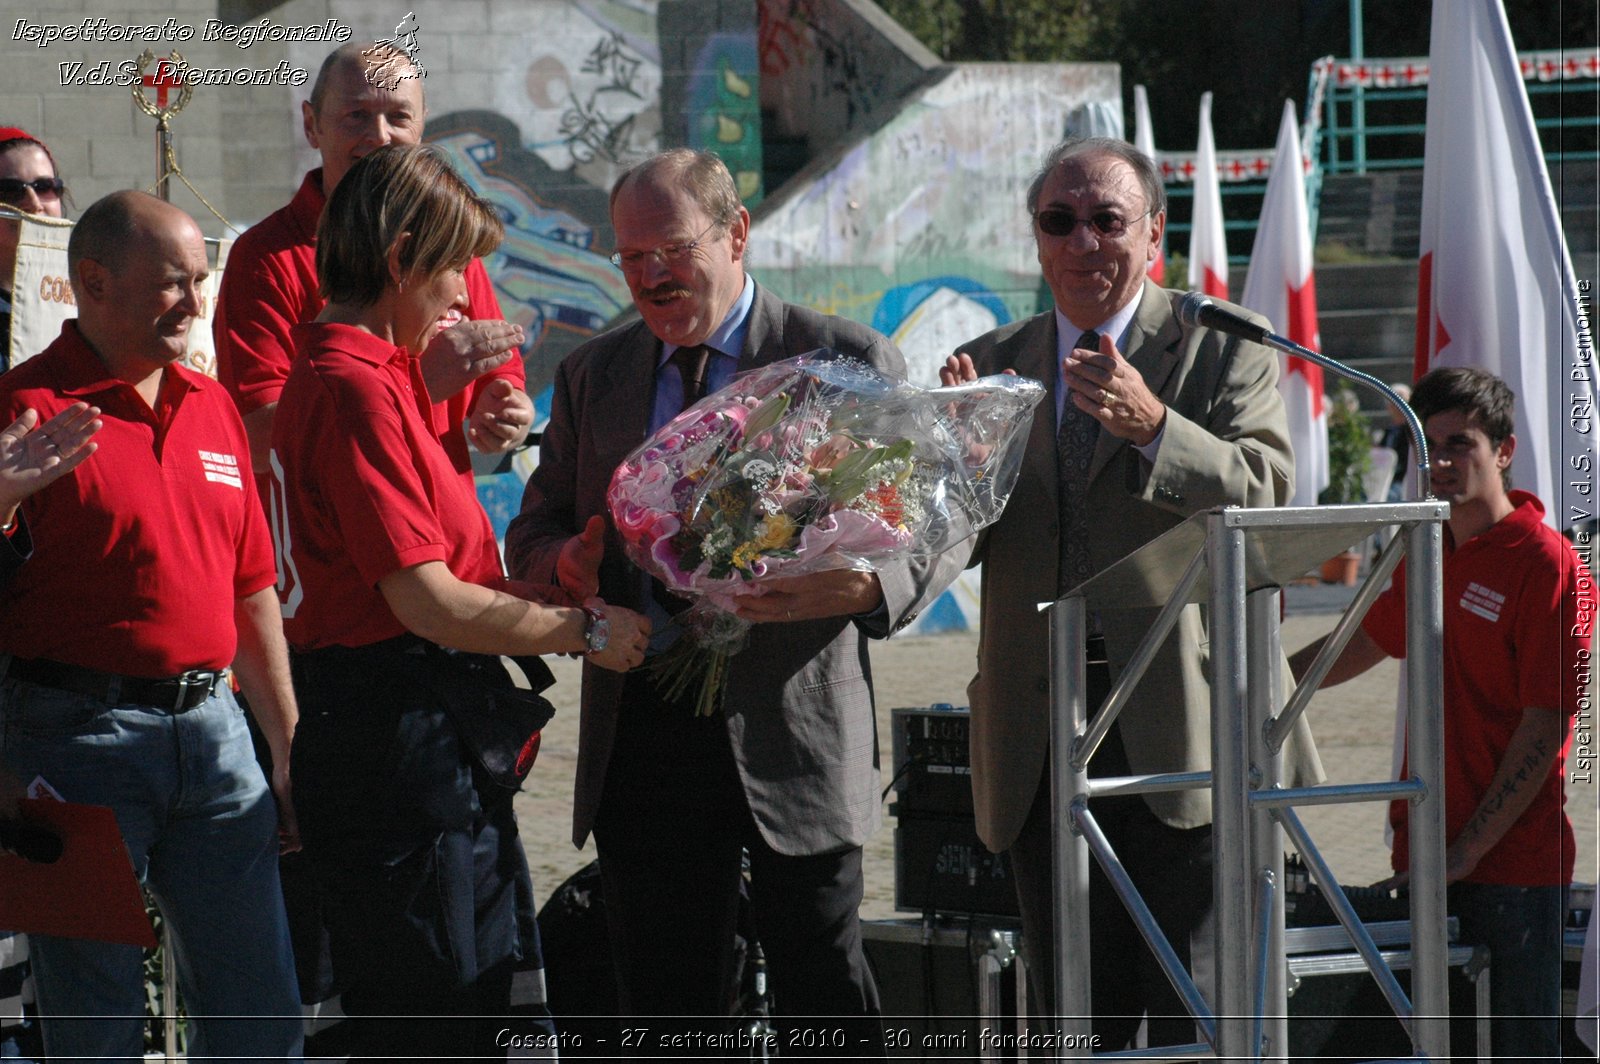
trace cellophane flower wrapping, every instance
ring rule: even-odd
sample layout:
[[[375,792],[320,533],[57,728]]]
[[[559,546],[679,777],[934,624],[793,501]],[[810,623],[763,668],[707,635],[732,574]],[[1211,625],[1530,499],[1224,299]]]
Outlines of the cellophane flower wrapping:
[[[689,634],[653,663],[667,695],[676,699],[698,683],[697,710],[708,713],[717,707],[728,658],[742,648],[749,625],[732,614],[739,597],[762,593],[765,581],[837,569],[874,570],[888,563],[940,554],[997,519],[1014,485],[1034,408],[1045,391],[1027,377],[995,376],[947,389],[921,389],[854,359],[821,350],[742,373],[725,387],[690,406],[636,449],[615,470],[608,493],[609,511],[632,562],[694,605],[674,618]]]

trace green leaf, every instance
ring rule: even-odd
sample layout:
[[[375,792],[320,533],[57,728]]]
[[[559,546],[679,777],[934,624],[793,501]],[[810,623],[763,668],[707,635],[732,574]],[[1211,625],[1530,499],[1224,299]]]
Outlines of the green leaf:
[[[747,418],[745,426],[745,439],[751,439],[776,425],[788,410],[791,400],[788,392],[783,392],[769,399]]]

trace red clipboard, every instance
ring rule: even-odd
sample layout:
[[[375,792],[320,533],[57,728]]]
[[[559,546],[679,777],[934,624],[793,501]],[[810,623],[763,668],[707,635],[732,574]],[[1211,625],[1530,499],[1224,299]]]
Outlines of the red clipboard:
[[[15,931],[97,940],[153,948],[158,944],[145,910],[144,898],[111,808],[38,799],[23,799],[18,803],[24,820],[54,830],[62,838],[63,850],[59,860],[45,865],[0,852],[0,927]]]

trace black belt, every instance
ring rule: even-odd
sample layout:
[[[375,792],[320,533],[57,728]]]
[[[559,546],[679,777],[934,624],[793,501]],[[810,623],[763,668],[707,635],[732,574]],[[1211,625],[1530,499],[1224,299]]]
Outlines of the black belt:
[[[13,659],[6,675],[22,681],[88,696],[112,705],[133,704],[166,708],[175,715],[187,712],[211,697],[226,675],[226,671],[192,669],[174,677],[155,679],[129,676],[43,659]]]

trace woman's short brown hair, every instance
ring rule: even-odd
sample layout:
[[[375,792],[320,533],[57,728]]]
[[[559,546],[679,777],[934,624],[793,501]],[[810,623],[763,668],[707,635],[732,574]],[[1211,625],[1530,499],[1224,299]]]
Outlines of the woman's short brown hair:
[[[431,277],[449,269],[463,268],[473,259],[492,252],[502,240],[504,226],[490,203],[474,194],[437,149],[419,146],[389,145],[374,151],[357,162],[338,184],[324,211],[318,229],[316,257],[320,293],[329,303],[367,306],[376,302],[392,282],[388,270],[388,252],[405,233],[411,235],[400,248],[399,263],[404,274]]]

